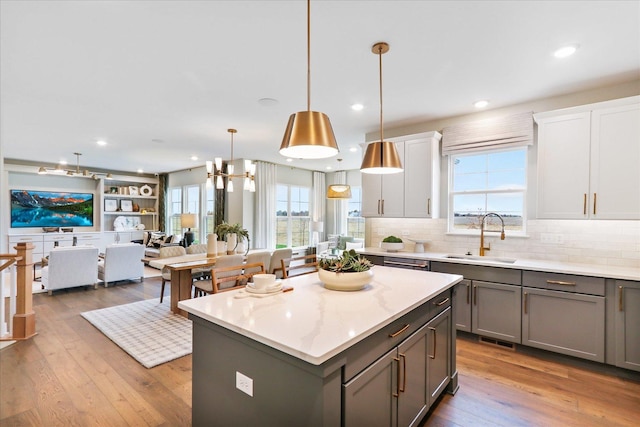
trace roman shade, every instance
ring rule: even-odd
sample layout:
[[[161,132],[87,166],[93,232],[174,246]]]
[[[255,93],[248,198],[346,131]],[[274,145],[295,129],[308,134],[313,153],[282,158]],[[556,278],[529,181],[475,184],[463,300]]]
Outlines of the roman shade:
[[[452,126],[443,129],[442,155],[461,154],[497,149],[505,149],[533,145],[533,112],[527,112],[507,117],[489,119]]]

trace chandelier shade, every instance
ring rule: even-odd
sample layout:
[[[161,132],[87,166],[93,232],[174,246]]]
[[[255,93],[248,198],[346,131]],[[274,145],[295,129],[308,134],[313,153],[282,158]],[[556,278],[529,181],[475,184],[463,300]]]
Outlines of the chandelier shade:
[[[337,154],[339,150],[332,127],[329,120],[328,116],[321,112],[311,111],[310,104],[310,15],[310,0],[307,0],[307,111],[298,112],[290,116],[284,135],[279,152],[281,155],[292,158],[307,159],[316,159],[332,157]]]
[[[327,199],[349,199],[352,197],[351,190],[351,186],[344,184],[333,184],[329,186],[327,192]]]

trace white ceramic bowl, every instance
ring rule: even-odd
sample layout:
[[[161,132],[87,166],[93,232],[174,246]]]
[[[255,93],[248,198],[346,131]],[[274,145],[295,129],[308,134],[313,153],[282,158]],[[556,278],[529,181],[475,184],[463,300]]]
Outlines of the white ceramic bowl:
[[[398,243],[382,242],[380,247],[388,252],[396,252],[403,249],[404,247],[404,243]]]
[[[342,272],[338,273],[329,271],[322,269],[318,269],[318,275],[320,280],[327,289],[342,291],[356,291],[362,289],[373,280],[373,271],[371,270],[360,272],[348,272],[344,273]]]
[[[274,284],[276,280],[276,274],[265,274],[259,273],[261,274],[256,274],[252,276],[253,278],[253,287],[258,290],[266,289],[268,287]]]

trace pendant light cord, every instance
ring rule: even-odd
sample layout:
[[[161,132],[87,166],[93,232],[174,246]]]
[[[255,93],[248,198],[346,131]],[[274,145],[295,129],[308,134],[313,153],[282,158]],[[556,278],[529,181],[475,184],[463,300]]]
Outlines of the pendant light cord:
[[[310,0],[307,0],[307,111],[311,111],[310,108],[310,98],[311,94],[310,83],[311,76],[310,59],[310,51],[311,47],[310,40]]]
[[[383,103],[382,80],[382,45],[378,46],[379,66],[379,89],[380,111],[380,143],[384,142],[383,137]]]

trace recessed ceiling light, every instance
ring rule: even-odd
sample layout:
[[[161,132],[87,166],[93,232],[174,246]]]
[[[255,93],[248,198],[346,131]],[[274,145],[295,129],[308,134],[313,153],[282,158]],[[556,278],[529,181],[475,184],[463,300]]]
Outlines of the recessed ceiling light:
[[[278,102],[276,99],[270,98],[262,98],[258,100],[258,102],[259,104],[264,107],[270,107],[274,106],[278,104]]]
[[[357,152],[358,148],[357,150],[357,147],[352,147],[348,150],[351,152]]]
[[[194,155],[189,158],[193,161],[197,161],[198,160],[198,156]]]
[[[97,139],[96,144],[100,146],[104,146],[107,145],[107,142],[103,140],[98,140]]]
[[[66,165],[69,163],[65,160],[60,160],[59,163],[61,165]]]
[[[333,168],[330,166],[331,165],[327,166],[326,167],[327,170],[331,170]]]
[[[485,108],[490,103],[486,100],[479,100],[474,103],[474,106],[477,108]]]
[[[139,169],[138,168],[137,173],[142,174],[144,172],[143,169]]]
[[[294,160],[291,158],[287,158],[286,160],[287,162],[291,162]]]
[[[578,45],[570,45],[560,48],[553,53],[554,57],[559,58],[565,58],[572,55],[577,51],[578,47]]]
[[[354,104],[350,107],[355,111],[359,111],[363,110],[364,107],[363,104],[355,103],[357,104]]]

